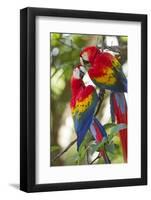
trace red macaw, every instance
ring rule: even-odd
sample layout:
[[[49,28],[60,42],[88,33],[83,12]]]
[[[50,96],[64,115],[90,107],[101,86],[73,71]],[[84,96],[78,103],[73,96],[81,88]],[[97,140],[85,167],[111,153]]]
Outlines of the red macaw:
[[[119,123],[123,123],[127,124],[127,105],[125,97],[124,92],[127,92],[127,80],[122,70],[121,66],[119,62],[114,55],[110,54],[112,53],[102,51],[95,46],[90,46],[83,49],[80,54],[80,58],[81,64],[85,66],[89,65],[88,68],[88,72],[89,76],[95,85],[99,87],[101,89],[107,89],[111,91],[110,101],[111,103],[111,111],[112,121],[115,122]],[[120,138],[122,147],[124,162],[127,162],[127,129],[122,129],[119,134]]]
[[[79,151],[79,148],[88,130],[92,133],[93,136],[97,143],[102,141],[103,139],[107,138],[107,134],[104,128],[100,123],[94,116],[95,109],[97,105],[99,98],[94,87],[91,85],[85,86],[85,85],[82,79],[86,70],[80,65],[73,70],[73,74],[71,80],[71,89],[72,95],[70,103],[71,110],[72,112],[72,116],[74,121],[74,125],[77,136],[77,148]],[[110,161],[104,149],[103,150],[101,149],[99,153],[99,155],[103,157],[105,162],[106,163],[110,163]]]

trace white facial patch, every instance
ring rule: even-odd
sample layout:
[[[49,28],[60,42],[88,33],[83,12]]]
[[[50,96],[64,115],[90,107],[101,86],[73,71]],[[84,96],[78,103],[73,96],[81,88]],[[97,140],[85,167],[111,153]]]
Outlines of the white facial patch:
[[[84,65],[84,63],[82,57],[80,57],[80,64],[83,65]]]
[[[89,61],[87,52],[84,52],[82,55],[83,60],[88,61]]]
[[[80,79],[80,72],[79,68],[75,68],[73,71],[73,77],[77,79]]]

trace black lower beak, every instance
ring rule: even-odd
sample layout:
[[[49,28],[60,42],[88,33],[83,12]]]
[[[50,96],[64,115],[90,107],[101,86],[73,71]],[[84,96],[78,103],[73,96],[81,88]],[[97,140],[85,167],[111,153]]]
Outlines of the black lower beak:
[[[85,73],[84,72],[80,70],[80,78],[82,79],[84,77]]]

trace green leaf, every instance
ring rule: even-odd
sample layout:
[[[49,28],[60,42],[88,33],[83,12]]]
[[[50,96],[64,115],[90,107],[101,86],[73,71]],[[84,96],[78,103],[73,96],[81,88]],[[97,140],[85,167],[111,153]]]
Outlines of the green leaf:
[[[104,148],[105,143],[106,145],[107,139],[108,138],[104,138],[100,143],[94,144],[91,145],[92,151],[93,154],[95,151],[99,151],[100,149]]]
[[[128,127],[127,126],[127,125],[123,123],[119,124],[117,124],[111,128],[110,129],[110,133],[108,137],[109,142],[111,139],[112,141],[112,138],[118,134],[120,130],[122,130]]]
[[[56,151],[60,149],[60,147],[56,145],[53,146],[52,145],[50,151],[52,152]]]
[[[90,147],[89,143],[91,142],[93,138],[92,139],[92,135],[88,132],[87,133],[84,138],[84,139],[79,148],[78,156],[78,160],[77,163],[80,164],[84,163],[85,157],[86,159],[87,152]]]
[[[123,123],[119,124],[118,124],[114,126],[110,129],[110,133],[113,134],[114,133],[118,133],[119,131],[127,128],[127,125]]]
[[[106,130],[111,128],[117,125],[118,124],[112,123],[108,123],[104,125],[104,127]]]
[[[105,148],[108,152],[113,153],[115,149],[115,144],[111,143],[110,144],[106,144],[105,147]]]
[[[118,132],[123,129],[127,128],[127,125],[123,123],[118,124],[112,123],[107,123],[109,124],[105,124],[104,127],[107,132],[107,130],[110,131],[111,134],[115,132],[117,133]]]
[[[98,145],[94,144],[91,144],[90,149],[91,147],[91,151],[92,155],[96,150],[96,146]]]

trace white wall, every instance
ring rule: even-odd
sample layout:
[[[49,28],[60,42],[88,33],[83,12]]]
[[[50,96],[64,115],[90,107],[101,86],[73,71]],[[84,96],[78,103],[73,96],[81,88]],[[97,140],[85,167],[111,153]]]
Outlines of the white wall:
[[[24,199],[29,200],[33,199],[37,200],[42,199],[42,200],[55,199],[104,199],[122,199],[124,200],[136,198],[145,199],[150,199],[151,191],[150,182],[151,184],[151,176],[150,169],[149,172],[149,186],[116,188],[104,189],[59,192],[27,194],[18,190],[17,186],[19,183],[19,9],[29,6],[44,7],[56,8],[79,9],[91,10],[106,11],[121,12],[144,13],[149,14],[149,22],[150,24],[150,17],[151,5],[149,4],[150,0],[136,1],[128,0],[120,1],[122,0],[105,1],[97,0],[87,1],[57,0],[50,1],[50,0],[41,1],[27,0],[26,1],[20,0],[5,0],[0,3],[0,69],[0,136],[1,134],[0,143],[0,199],[17,199],[15,200]],[[149,149],[149,169],[151,166],[150,152],[151,148],[151,137],[148,133]],[[149,25],[149,36],[151,33],[151,26]],[[149,114],[149,122],[150,124],[151,114]],[[151,44],[150,37],[147,43]],[[149,56],[151,50],[149,45]],[[149,79],[149,86],[151,86],[151,82]],[[151,64],[150,59],[149,60],[149,64]],[[150,74],[150,68],[148,74]]]

